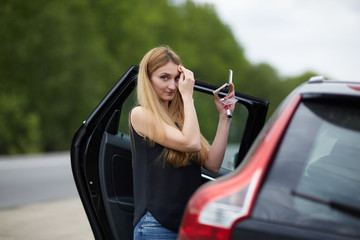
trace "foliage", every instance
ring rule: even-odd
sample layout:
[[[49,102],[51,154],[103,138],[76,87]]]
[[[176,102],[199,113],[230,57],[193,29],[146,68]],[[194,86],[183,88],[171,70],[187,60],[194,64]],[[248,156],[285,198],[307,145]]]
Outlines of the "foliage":
[[[237,90],[270,100],[275,107],[289,91],[290,82],[304,81],[302,77],[289,79],[285,85],[271,66],[264,64],[253,66],[248,62],[243,53],[243,49],[235,39],[229,27],[220,21],[212,5],[197,5],[190,1],[177,4],[164,0],[135,0],[129,1],[107,0],[98,1],[90,0],[54,0],[50,1],[40,0],[29,1],[15,0],[1,0],[0,5],[0,72],[1,79],[0,92],[0,154],[64,150],[69,148],[72,136],[81,123],[116,81],[130,65],[139,63],[144,53],[155,46],[166,44],[179,53],[186,66],[194,71],[198,80],[219,85],[226,81],[229,67],[234,70],[234,81]]]
[[[12,153],[25,152],[30,153],[39,151],[40,140],[39,133],[40,131],[39,116],[35,113],[27,109],[27,105],[25,100],[22,96],[18,96],[4,93],[5,94],[0,94],[0,123],[1,121],[0,130],[0,153]]]

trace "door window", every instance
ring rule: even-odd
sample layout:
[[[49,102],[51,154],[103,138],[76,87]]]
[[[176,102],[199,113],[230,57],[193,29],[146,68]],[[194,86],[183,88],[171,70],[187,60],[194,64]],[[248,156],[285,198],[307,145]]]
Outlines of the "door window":
[[[242,103],[237,103],[233,114],[225,156],[223,161],[222,168],[232,171],[234,167],[240,147],[248,117],[249,114],[247,109]],[[197,91],[194,91],[194,102],[197,114],[201,132],[211,145],[216,133],[219,115],[214,102],[214,95]],[[129,114],[128,114],[135,105],[136,99],[136,91],[133,91],[129,97],[125,101],[122,107],[119,123],[119,132],[126,134],[129,134]]]
[[[240,149],[240,144],[244,134],[245,126],[247,122],[248,115],[248,111],[246,107],[242,104],[237,102],[233,114],[229,134],[227,146],[224,158],[222,165],[222,168],[232,171],[235,167],[235,163],[237,158],[238,153]],[[219,114],[215,104],[213,95],[200,92],[194,92],[194,101],[200,127],[201,131],[204,136],[209,142],[211,144],[215,136],[217,130],[217,126],[219,118]]]
[[[124,102],[122,106],[119,122],[118,132],[122,133],[129,135],[130,134],[129,121],[129,114],[132,109],[135,106],[136,102],[136,90],[134,90],[127,98]]]

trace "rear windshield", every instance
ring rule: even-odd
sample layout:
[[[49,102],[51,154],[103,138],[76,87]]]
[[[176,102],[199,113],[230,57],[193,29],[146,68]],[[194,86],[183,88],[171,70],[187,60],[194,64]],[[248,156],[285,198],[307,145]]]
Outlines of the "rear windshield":
[[[276,222],[281,222],[298,226],[319,229],[349,235],[360,236],[360,108],[359,104],[352,101],[343,101],[328,99],[326,100],[307,100],[300,104],[286,132],[275,158],[274,163],[259,196],[254,212],[255,216]]]

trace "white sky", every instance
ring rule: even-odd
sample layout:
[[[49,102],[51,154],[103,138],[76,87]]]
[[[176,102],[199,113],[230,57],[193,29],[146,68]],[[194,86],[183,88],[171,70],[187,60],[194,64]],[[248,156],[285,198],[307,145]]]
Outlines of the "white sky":
[[[192,0],[196,3],[209,3],[213,4],[220,18],[230,26],[240,45],[244,48],[246,57],[253,63],[266,62],[277,70],[281,76],[293,76],[301,74],[309,70],[336,80],[353,80],[360,81],[360,0],[354,0]]]

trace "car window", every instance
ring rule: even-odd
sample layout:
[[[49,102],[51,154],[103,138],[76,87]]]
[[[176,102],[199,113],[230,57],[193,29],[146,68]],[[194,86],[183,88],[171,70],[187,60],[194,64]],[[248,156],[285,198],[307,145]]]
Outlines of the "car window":
[[[274,164],[259,195],[258,201],[255,208],[254,215],[264,219],[304,227],[315,228],[345,234],[356,235],[360,234],[359,207],[360,201],[360,120],[359,105],[347,102],[342,102],[331,100],[323,101],[307,100],[299,106],[289,126],[274,160]]]
[[[223,161],[222,168],[233,171],[237,155],[240,149],[240,144],[243,136],[248,115],[248,111],[246,107],[238,102],[233,113],[233,114],[225,156]],[[216,133],[219,115],[214,102],[214,95],[201,92],[194,91],[194,102],[198,117],[199,124],[201,129],[201,132],[211,145]],[[119,125],[119,132],[127,134],[129,133],[128,113],[135,106],[136,98],[136,91],[134,91],[125,101],[122,107]]]
[[[129,126],[129,114],[133,107],[135,106],[136,102],[136,90],[134,90],[127,98],[123,104],[122,106],[120,119],[119,120],[119,124],[118,131],[125,134],[129,135],[130,131]]]
[[[234,170],[234,167],[240,147],[240,145],[244,132],[246,123],[248,116],[248,111],[246,107],[240,103],[236,103],[235,109],[233,113],[229,134],[227,146],[223,162],[222,167],[229,170]],[[203,135],[209,141],[210,145],[215,136],[217,130],[217,126],[219,118],[219,114],[216,107],[213,95],[200,92],[194,92],[194,99],[195,107],[197,112],[199,124]]]

